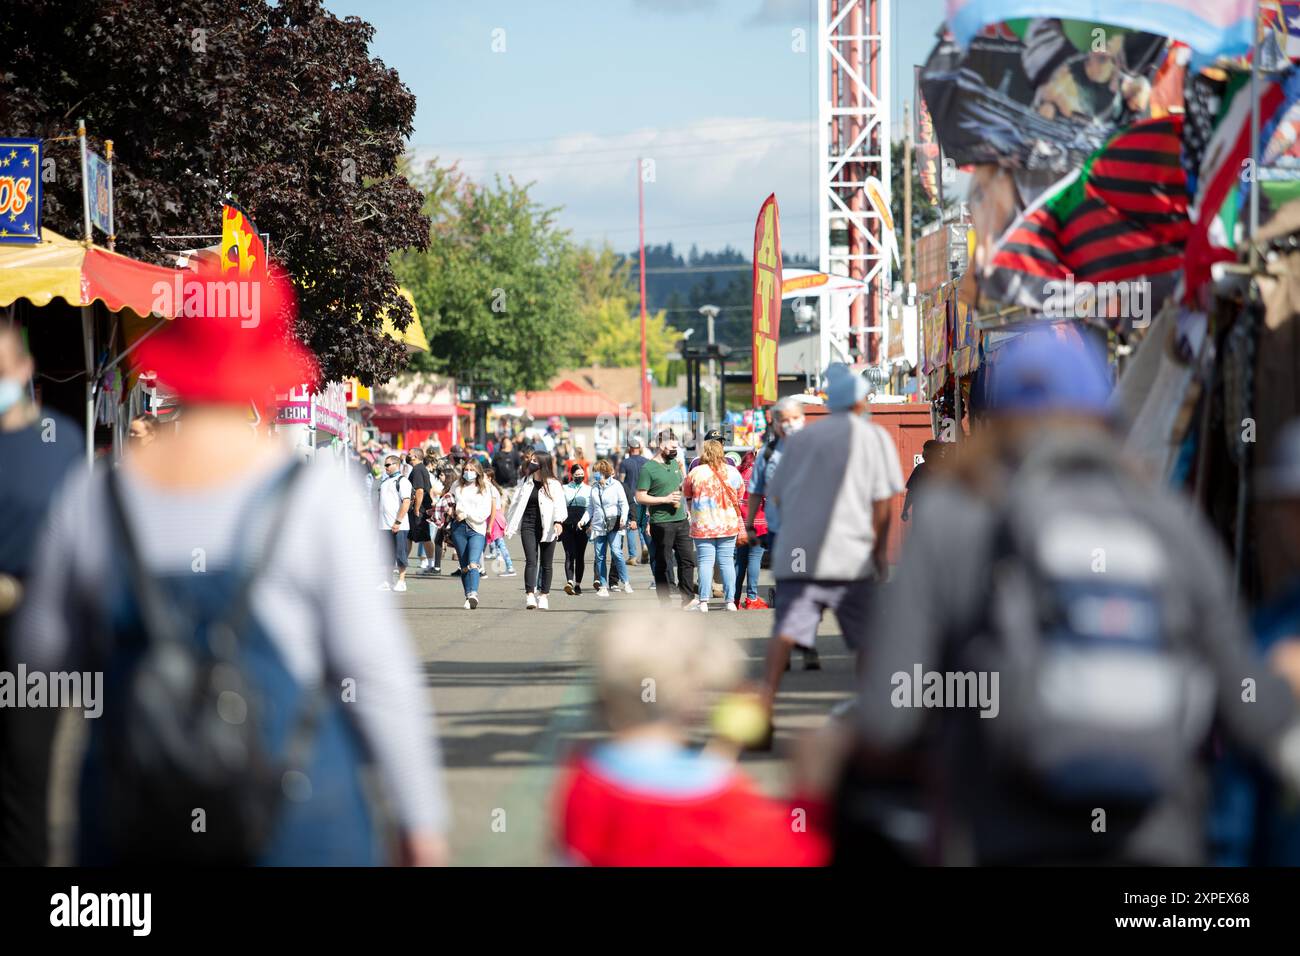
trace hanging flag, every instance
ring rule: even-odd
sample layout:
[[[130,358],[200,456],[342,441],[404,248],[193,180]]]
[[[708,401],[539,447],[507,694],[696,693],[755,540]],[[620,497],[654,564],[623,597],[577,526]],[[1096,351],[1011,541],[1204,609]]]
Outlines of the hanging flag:
[[[1252,107],[1249,74],[1236,74],[1230,77],[1225,99],[1227,105],[1204,152],[1198,177],[1197,192],[1191,211],[1193,224],[1186,243],[1185,280],[1187,300],[1192,302],[1199,287],[1210,279],[1212,265],[1217,262],[1236,260],[1235,241],[1235,193],[1246,174],[1255,175],[1248,161],[1251,155],[1251,119]],[[1282,84],[1269,77],[1261,77],[1260,114],[1262,123],[1268,123],[1286,100],[1286,92]]]
[[[1077,167],[1113,133],[1146,116],[1150,101],[1151,79],[1162,60],[1167,42],[1163,35],[1107,28],[1079,20],[1032,19],[991,24],[963,47],[948,32],[943,35],[922,69],[920,84],[944,155],[960,167],[986,162],[1042,174],[1045,183]]]
[[[755,229],[753,268],[753,351],[752,356],[753,406],[757,408],[774,402],[778,399],[777,376],[777,354],[782,296],[782,263],[779,228],[779,212],[775,194],[771,194],[761,206]]]
[[[238,206],[228,203],[222,207],[222,236],[220,250],[221,271],[225,273],[237,271],[239,276],[260,275],[266,274],[267,262],[265,248],[253,222]]]
[[[899,265],[899,256],[897,238],[895,231],[894,221],[884,185],[877,177],[870,176],[865,179],[863,186],[864,191],[873,210],[881,220],[883,233],[882,240],[886,248],[891,252],[895,266]]]
[[[1097,319],[1115,326],[1126,320],[1150,318],[1175,287],[1183,261],[1183,246],[1190,229],[1185,175],[1180,160],[1183,120],[1181,115],[1143,121],[1117,134],[1078,170],[1060,181],[1020,215],[998,242],[991,262],[981,279],[981,290],[994,299],[1027,307],[1056,319]]]
[[[941,151],[935,133],[933,120],[921,90],[920,80],[921,74],[921,66],[914,66],[914,101],[916,105],[915,128],[914,134],[916,161],[920,180],[926,195],[932,205],[939,205],[940,184],[939,180],[942,173],[942,162]]]
[[[108,162],[87,148],[87,184],[91,223],[107,236],[113,236],[111,184],[111,168]]]
[[[41,241],[41,141],[34,139],[0,138],[0,243],[37,243]]]
[[[1036,17],[1068,17],[1166,35],[1183,42],[1199,53],[1208,56],[1241,56],[1253,45],[1254,0],[1084,0],[947,0],[948,25],[962,46],[967,47],[984,26],[1015,18]]]

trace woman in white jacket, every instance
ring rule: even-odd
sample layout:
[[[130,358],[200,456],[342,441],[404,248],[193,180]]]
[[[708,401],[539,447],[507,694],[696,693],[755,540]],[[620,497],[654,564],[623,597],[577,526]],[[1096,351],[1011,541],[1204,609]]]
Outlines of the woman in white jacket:
[[[459,479],[452,490],[455,500],[455,507],[450,536],[460,564],[462,585],[465,593],[465,610],[475,610],[479,603],[477,591],[482,569],[481,563],[486,541],[486,533],[494,512],[494,501],[481,466],[471,459],[465,466]]]
[[[613,469],[608,460],[602,459],[595,463],[591,493],[586,517],[590,524],[590,533],[595,549],[595,571],[598,587],[597,596],[606,597],[610,594],[607,584],[606,551],[610,552],[616,571],[626,593],[632,592],[625,559],[621,549],[621,530],[626,526],[629,506],[622,484],[612,479]]]
[[[555,475],[552,456],[544,451],[538,451],[516,493],[507,515],[506,537],[512,537],[516,533],[520,534],[525,556],[525,609],[547,610],[555,545],[561,533],[567,514],[567,504],[563,488]]]

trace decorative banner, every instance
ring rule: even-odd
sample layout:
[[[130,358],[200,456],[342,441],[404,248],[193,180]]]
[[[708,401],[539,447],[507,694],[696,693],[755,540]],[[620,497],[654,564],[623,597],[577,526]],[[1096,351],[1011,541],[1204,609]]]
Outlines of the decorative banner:
[[[1195,50],[1208,56],[1234,56],[1246,53],[1252,44],[1255,0],[1092,0],[1084,4],[1075,0],[947,0],[948,23],[961,44],[968,45],[977,41],[976,34],[988,24],[1020,17],[1068,17],[1083,13],[1099,23],[1140,30],[1160,32],[1186,43]]]
[[[312,421],[312,397],[309,385],[303,384],[292,388],[288,393],[278,394],[275,397],[276,412],[274,422],[278,425],[298,424],[310,425]]]
[[[940,196],[940,177],[942,173],[942,159],[941,152],[935,133],[933,120],[921,90],[920,80],[921,74],[921,67],[917,65],[914,69],[914,101],[916,109],[914,137],[914,149],[919,177],[926,195],[932,205],[938,205]]]
[[[254,224],[248,216],[237,206],[227,203],[222,209],[221,272],[226,273],[237,270],[240,276],[247,276],[255,273],[264,274],[267,266],[266,251]]]
[[[344,383],[332,382],[325,385],[323,389],[312,396],[313,414],[313,422],[318,430],[340,437],[345,436],[347,429],[347,404]]]
[[[884,185],[877,177],[869,176],[864,183],[864,191],[873,209],[880,218],[883,225],[883,236],[886,247],[891,251],[894,262],[897,267],[900,263],[897,239],[892,214]]]
[[[782,295],[782,259],[780,245],[778,206],[774,192],[764,202],[760,209],[755,230],[753,269],[753,353],[752,357],[753,405],[758,407],[775,402],[778,398],[777,375],[777,357]]]
[[[41,193],[40,188],[41,140],[20,138],[2,138],[0,142],[0,243],[37,243],[41,241]]]
[[[867,293],[871,286],[865,281],[845,276],[823,273],[808,269],[792,268],[783,271],[782,298],[817,297],[837,293]]]
[[[921,86],[943,154],[959,166],[987,163],[1060,176],[1077,167],[1118,129],[1145,116],[1150,106],[1151,77],[1164,58],[1165,37],[1074,20],[1038,19],[997,23],[980,31],[965,50],[946,32],[922,69]]]
[[[89,195],[90,216],[92,225],[108,236],[114,235],[113,224],[113,212],[111,190],[111,167],[107,161],[88,149],[86,153],[87,161],[87,187]]]

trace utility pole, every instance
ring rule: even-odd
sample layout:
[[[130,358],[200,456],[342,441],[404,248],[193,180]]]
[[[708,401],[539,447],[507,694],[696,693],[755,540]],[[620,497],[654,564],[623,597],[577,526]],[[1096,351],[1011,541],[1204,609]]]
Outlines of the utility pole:
[[[641,389],[642,409],[645,420],[645,427],[651,430],[653,423],[651,408],[651,394],[647,363],[647,318],[646,295],[646,267],[644,225],[644,169],[642,160],[638,158],[636,167],[638,188],[639,244],[640,324],[641,346]]]
[[[699,308],[699,313],[705,316],[707,323],[707,343],[709,347],[710,356],[708,360],[708,369],[710,385],[709,420],[705,426],[721,425],[717,409],[717,398],[719,386],[715,363],[712,353],[715,342],[715,319],[720,311],[719,307],[712,305],[705,305]]]
[[[904,109],[904,169],[903,173],[904,189],[904,205],[903,216],[904,240],[903,263],[905,296],[910,288],[913,280],[912,200],[912,149],[911,106],[909,102]]]

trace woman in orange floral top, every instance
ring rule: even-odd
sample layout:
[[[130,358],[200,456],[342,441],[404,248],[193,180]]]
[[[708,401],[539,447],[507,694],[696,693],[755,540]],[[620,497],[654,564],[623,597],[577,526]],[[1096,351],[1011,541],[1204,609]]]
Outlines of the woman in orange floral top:
[[[740,474],[725,458],[723,446],[719,441],[706,441],[703,446],[700,462],[686,477],[682,490],[691,525],[691,535],[697,549],[699,610],[707,612],[712,586],[714,563],[718,563],[723,581],[725,610],[736,611],[736,579],[734,561],[736,537],[743,532],[744,524],[741,506],[745,486]]]

